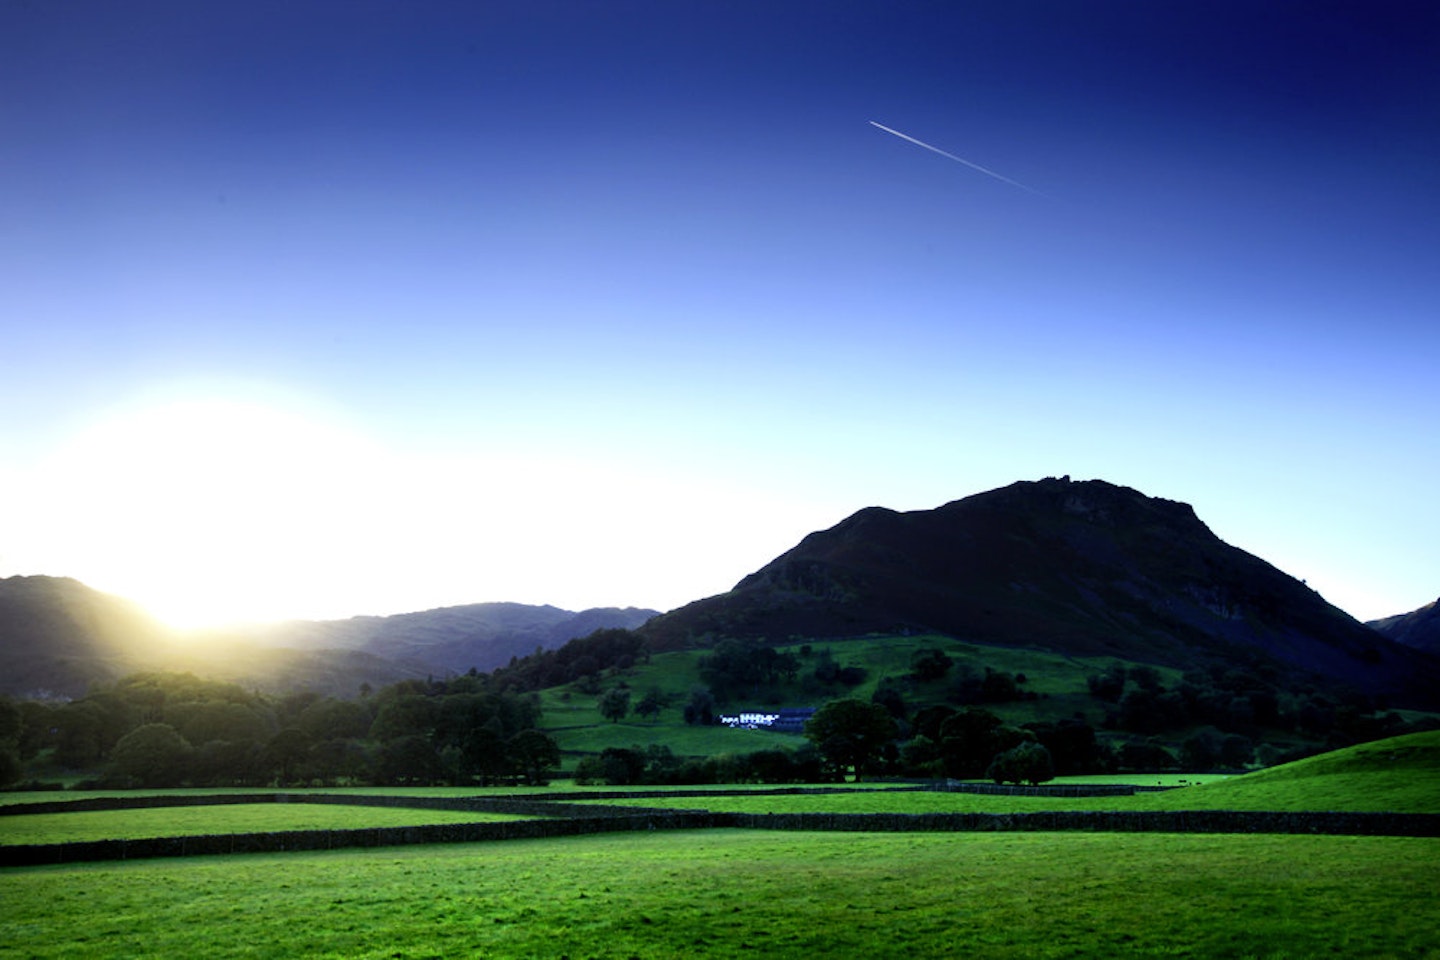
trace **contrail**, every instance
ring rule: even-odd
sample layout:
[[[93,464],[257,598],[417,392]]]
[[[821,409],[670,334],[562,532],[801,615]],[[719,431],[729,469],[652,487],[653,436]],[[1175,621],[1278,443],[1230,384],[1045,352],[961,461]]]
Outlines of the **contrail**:
[[[868,123],[888,133],[964,165],[996,179],[1041,197],[1046,197],[1043,193],[949,152],[945,151],[872,120]]]

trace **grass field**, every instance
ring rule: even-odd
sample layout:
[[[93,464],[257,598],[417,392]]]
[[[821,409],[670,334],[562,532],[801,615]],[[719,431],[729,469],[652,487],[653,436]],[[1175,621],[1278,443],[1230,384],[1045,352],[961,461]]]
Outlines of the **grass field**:
[[[176,860],[0,871],[0,957],[449,957],[644,958],[766,956],[1061,958],[1066,957],[1440,957],[1440,917],[1431,896],[1440,880],[1440,841],[1384,838],[1063,834],[951,835],[781,834],[743,831],[612,835],[495,844]]]
[[[0,869],[0,957],[279,957],[416,958],[450,956],[608,958],[863,956],[869,958],[991,957],[1406,958],[1440,959],[1440,915],[1432,901],[1440,876],[1440,840],[1383,837],[1068,833],[944,834],[717,831],[606,834],[560,839]],[[981,795],[850,791],[820,796],[674,798],[669,804],[752,811],[896,812],[1092,808],[1126,804],[1131,809],[1344,809],[1436,812],[1440,804],[1440,732],[1367,744],[1256,774],[1132,798],[1024,798]],[[298,805],[238,805],[0,817],[0,836],[44,840],[332,827],[484,820],[483,814]],[[443,795],[474,791],[417,790],[392,792]]]
[[[342,829],[499,821],[521,818],[505,815],[451,811],[330,805],[266,803],[21,815],[0,817],[0,847],[13,844],[46,844],[113,839],[129,839],[303,830]]]

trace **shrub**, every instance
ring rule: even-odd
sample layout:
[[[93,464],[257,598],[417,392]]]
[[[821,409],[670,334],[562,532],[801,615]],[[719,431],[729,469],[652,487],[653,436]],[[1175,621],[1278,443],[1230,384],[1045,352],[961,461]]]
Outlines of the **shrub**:
[[[1028,783],[1032,785],[1054,779],[1054,765],[1049,751],[1039,743],[1026,741],[996,756],[985,774],[996,783]]]

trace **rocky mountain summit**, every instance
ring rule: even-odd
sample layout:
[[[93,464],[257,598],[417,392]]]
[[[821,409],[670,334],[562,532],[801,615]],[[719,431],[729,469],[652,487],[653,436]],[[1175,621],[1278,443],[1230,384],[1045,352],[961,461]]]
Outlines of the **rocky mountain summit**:
[[[701,600],[653,620],[643,630],[660,650],[702,644],[717,636],[765,637],[771,640],[904,631],[940,632],[973,642],[1047,648],[1075,655],[1110,655],[1149,663],[1183,665],[1205,658],[1258,662],[1299,675],[1314,675],[1412,703],[1436,703],[1438,660],[1388,639],[1334,607],[1300,581],[1216,537],[1188,504],[1157,498],[1099,480],[1076,482],[1066,477],[1019,483],[955,501],[932,510],[898,512],[878,507],[865,508],[831,528],[813,534],[721,595]]]

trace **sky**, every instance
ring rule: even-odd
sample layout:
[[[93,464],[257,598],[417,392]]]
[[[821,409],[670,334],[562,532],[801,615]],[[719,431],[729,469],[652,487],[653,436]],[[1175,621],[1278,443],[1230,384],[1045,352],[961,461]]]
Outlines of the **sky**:
[[[781,0],[564,2],[0,0],[0,575],[63,574],[136,600],[177,625],[393,613],[481,601],[668,609],[724,591],[805,537],[869,505],[922,510],[1019,480],[1095,477],[1191,505],[1218,536],[1278,566],[1361,620],[1410,611],[1440,595],[1440,378],[1440,6],[1378,2],[785,2]]]

